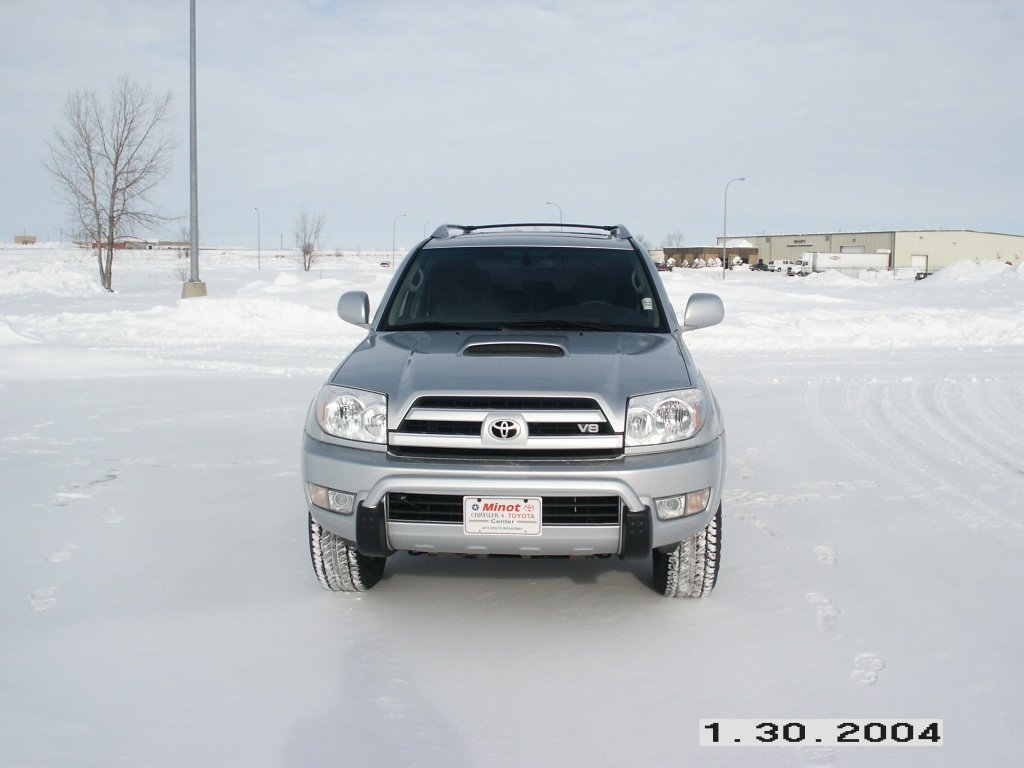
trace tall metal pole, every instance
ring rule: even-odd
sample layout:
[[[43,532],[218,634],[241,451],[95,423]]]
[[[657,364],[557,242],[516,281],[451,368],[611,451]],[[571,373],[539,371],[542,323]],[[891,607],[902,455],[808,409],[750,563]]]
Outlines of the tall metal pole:
[[[728,190],[730,185],[736,181],[745,181],[745,177],[739,177],[731,180],[726,184],[725,189],[723,211],[723,229],[722,256],[723,280],[725,278],[727,267],[727,212]]]
[[[562,210],[559,204],[555,202],[549,202],[551,201],[545,203],[554,206],[558,209],[559,213],[560,231],[562,230],[563,220]]]
[[[397,220],[402,217],[407,215],[403,213],[398,215],[394,217],[393,224],[393,236],[392,253],[391,266],[394,267],[396,258],[396,232]]]
[[[258,270],[261,269],[261,245],[260,222],[260,213],[258,207],[253,207],[257,215],[257,235],[258,257]]]
[[[190,280],[183,286],[182,298],[206,296],[206,286],[199,280],[198,258],[198,193],[197,170],[197,133],[196,110],[196,39],[195,0],[190,0],[190,250]]]

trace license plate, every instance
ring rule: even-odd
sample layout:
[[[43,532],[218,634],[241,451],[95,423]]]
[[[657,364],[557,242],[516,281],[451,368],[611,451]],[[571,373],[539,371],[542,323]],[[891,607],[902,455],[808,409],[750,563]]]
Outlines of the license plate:
[[[541,535],[542,499],[538,497],[485,497],[465,496],[464,501],[464,532],[468,534],[487,535]]]

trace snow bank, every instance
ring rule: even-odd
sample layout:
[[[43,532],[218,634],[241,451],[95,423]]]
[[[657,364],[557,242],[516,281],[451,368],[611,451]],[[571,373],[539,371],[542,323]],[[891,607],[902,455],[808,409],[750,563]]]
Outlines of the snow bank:
[[[800,280],[812,286],[824,287],[831,286],[858,287],[866,287],[878,283],[877,274],[886,274],[870,270],[864,270],[856,276],[835,270],[829,270],[824,272],[816,272],[796,279]]]
[[[132,345],[179,347],[214,342],[262,345],[300,343],[312,346],[328,343],[336,344],[341,322],[336,315],[298,304],[259,298],[185,299],[175,306],[163,306],[141,311],[119,310],[103,313],[59,313],[46,317],[30,317],[31,325],[48,340],[122,347]]]
[[[104,293],[95,274],[84,274],[79,266],[73,265],[66,268],[62,261],[42,264],[38,269],[29,269],[22,267],[14,267],[0,268],[0,297],[10,297],[37,294],[43,294],[55,296],[85,296]]]
[[[977,261],[964,260],[955,263],[931,275],[927,280],[931,285],[953,283],[964,284],[988,281],[994,278],[1015,273],[1014,268],[1010,265],[998,260],[975,262]],[[1020,273],[1020,265],[1015,272]]]
[[[141,314],[137,320],[140,325],[163,326],[169,330],[238,339],[249,338],[263,339],[268,336],[280,336],[294,334],[322,335],[337,330],[340,322],[337,316],[302,305],[270,299],[250,298],[208,298],[200,301],[190,300],[182,301],[172,310],[150,315]]]
[[[1000,262],[963,262],[956,264],[922,281],[898,281],[865,271],[859,278],[833,271],[796,278],[741,273],[723,280],[698,273],[665,279],[676,311],[682,312],[689,294],[698,290],[721,294],[726,306],[726,319],[721,325],[687,335],[687,344],[697,351],[724,350],[747,351],[764,350],[793,351],[825,348],[896,349],[939,347],[1018,347],[1024,344],[1024,284],[1018,271]]]
[[[297,296],[310,291],[334,291],[339,293],[349,289],[347,285],[340,280],[331,278],[309,279],[303,279],[294,273],[282,272],[271,280],[260,280],[249,283],[238,290],[238,296],[271,296],[275,297],[292,296]]]
[[[363,336],[363,331],[338,320],[336,301],[345,290],[365,289],[375,308],[393,274],[366,254],[323,258],[311,272],[303,272],[297,263],[275,260],[259,271],[247,252],[203,252],[210,297],[181,301],[169,277],[181,261],[174,252],[140,252],[121,258],[118,294],[106,294],[98,285],[87,253],[55,251],[53,263],[44,263],[45,252],[0,251],[0,295],[77,296],[76,301],[53,304],[53,312],[40,313],[37,298],[26,314],[3,318],[11,323],[1,338],[33,336],[54,344],[82,344],[166,359],[172,349],[189,366],[212,348],[249,348],[251,355],[269,356],[274,350],[292,355],[298,368],[330,367]],[[857,277],[832,271],[799,278],[733,270],[724,280],[718,270],[693,270],[659,273],[677,311],[683,311],[689,295],[700,290],[720,294],[727,308],[724,323],[686,336],[694,352],[775,350],[781,353],[824,348],[901,349],[916,347],[1019,347],[1024,344],[1024,284],[1022,272],[1000,262],[959,262],[923,281],[898,281],[869,271]],[[217,364],[232,369],[237,361],[220,360]]]
[[[0,321],[0,346],[9,346],[33,344],[39,344],[40,340],[26,336],[13,330],[7,322]]]

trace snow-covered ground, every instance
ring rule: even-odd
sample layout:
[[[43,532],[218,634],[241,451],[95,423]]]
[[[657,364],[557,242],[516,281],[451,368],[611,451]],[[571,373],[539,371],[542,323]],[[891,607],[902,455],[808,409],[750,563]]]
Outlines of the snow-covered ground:
[[[6,248],[0,257],[0,766],[693,766],[1007,766],[1019,764],[1024,576],[1024,273],[1001,264],[957,264],[921,282],[819,275],[803,279],[763,273],[683,270],[662,274],[678,310],[692,291],[718,291],[727,305],[724,324],[686,337],[725,409],[729,442],[723,570],[713,597],[700,601],[662,599],[649,587],[649,562],[474,560],[394,556],[380,585],[361,597],[322,591],[309,564],[297,457],[304,412],[322,379],[362,334],[334,314],[338,294],[353,287],[379,297],[391,274],[374,254],[324,258],[308,275],[292,260],[240,251],[202,251],[201,273],[210,297],[179,301],[184,262],[171,253],[119,254],[112,295],[99,291],[92,255],[59,247]],[[699,718],[943,718],[943,747],[698,747]]]

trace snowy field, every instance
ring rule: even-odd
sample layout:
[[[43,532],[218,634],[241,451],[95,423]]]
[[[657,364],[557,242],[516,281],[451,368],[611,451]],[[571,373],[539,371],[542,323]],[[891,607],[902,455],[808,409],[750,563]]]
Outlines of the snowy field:
[[[201,273],[210,297],[179,302],[184,262],[173,253],[119,253],[112,295],[100,291],[91,254],[51,247],[3,247],[0,258],[0,766],[666,766],[1018,766],[1024,663],[1024,271],[1000,264],[960,263],[920,282],[819,274],[805,279],[762,273],[680,270],[662,275],[678,310],[692,291],[718,291],[726,303],[726,322],[686,337],[724,407],[729,439],[722,574],[710,600],[668,600],[652,592],[648,562],[483,560],[393,557],[379,586],[361,597],[322,591],[310,568],[298,460],[303,415],[324,376],[362,335],[335,315],[337,296],[352,287],[379,297],[392,273],[373,255],[323,258],[308,275],[292,260],[242,251],[202,251]],[[944,719],[944,747],[698,747],[699,718],[850,718]]]

